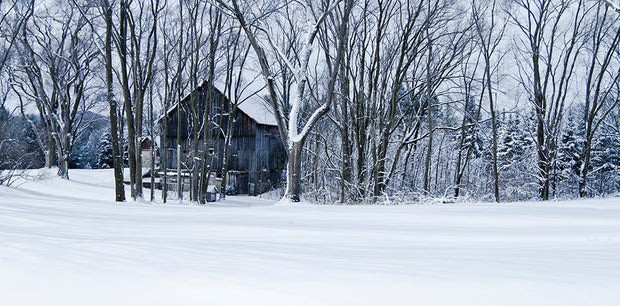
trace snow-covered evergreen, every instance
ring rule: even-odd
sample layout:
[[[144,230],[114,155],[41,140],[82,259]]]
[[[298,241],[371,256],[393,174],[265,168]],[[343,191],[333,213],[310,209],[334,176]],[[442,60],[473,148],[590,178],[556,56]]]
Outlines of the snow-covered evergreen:
[[[107,131],[101,136],[97,152],[97,160],[95,168],[101,169],[108,168],[112,168],[114,164],[113,163],[113,156],[111,138],[111,134]]]

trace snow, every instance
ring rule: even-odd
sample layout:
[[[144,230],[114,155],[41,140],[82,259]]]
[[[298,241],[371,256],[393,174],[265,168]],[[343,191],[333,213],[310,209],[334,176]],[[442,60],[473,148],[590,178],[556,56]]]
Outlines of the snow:
[[[261,83],[259,82],[253,82],[246,86],[237,99],[238,101],[238,109],[254,120],[259,124],[264,125],[277,126],[277,121],[271,106],[270,103],[261,97],[269,93],[264,91],[264,87],[258,87],[256,83]],[[223,93],[225,92],[226,85],[219,81],[215,81],[213,86]]]
[[[251,197],[238,196],[204,206],[137,202],[114,203],[112,169],[99,170],[70,170],[70,182],[57,178],[54,170],[30,171],[32,177],[11,187],[0,186],[0,304],[5,305],[617,305],[620,295],[620,201],[616,198],[543,203],[475,204],[436,204],[373,206],[276,205],[275,201]]]
[[[261,92],[260,89],[256,91],[248,90],[243,91],[241,97],[238,98],[239,102],[238,109],[247,115],[259,124],[273,126],[277,126],[277,120],[272,109],[268,102],[260,96]],[[224,92],[221,88],[225,88],[224,84],[220,82],[215,82],[214,87],[223,94]],[[176,110],[178,102],[168,109],[167,114],[168,116]],[[183,100],[189,99],[189,93]],[[156,121],[158,122],[164,118],[163,116]],[[203,82],[201,86],[206,86],[206,82]]]
[[[257,95],[254,95],[241,102],[238,106],[238,109],[253,119],[259,124],[265,125],[276,126],[277,122],[276,118],[267,101]]]

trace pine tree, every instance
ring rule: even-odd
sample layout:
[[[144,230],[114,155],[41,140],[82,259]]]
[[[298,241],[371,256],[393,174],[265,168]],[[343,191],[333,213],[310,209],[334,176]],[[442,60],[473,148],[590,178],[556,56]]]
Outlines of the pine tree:
[[[474,158],[478,158],[482,156],[484,148],[484,143],[479,131],[477,119],[479,110],[478,111],[478,106],[473,99],[472,100],[465,111],[466,121],[467,126],[466,129],[464,143],[464,147],[468,149],[471,147],[471,153]]]
[[[601,133],[602,134],[595,138],[595,142],[593,146],[592,154],[592,158],[590,175],[593,176],[593,185],[591,190],[599,195],[606,195],[620,190],[620,138],[614,135],[608,135]]]
[[[554,193],[562,195],[567,193],[571,194],[578,191],[574,190],[577,185],[583,162],[582,154],[584,142],[584,129],[583,122],[578,122],[575,118],[575,114],[571,111],[567,117],[565,126],[559,140],[557,155],[552,172],[552,178]]]
[[[498,150],[498,160],[500,167],[508,167],[512,163],[520,161],[524,156],[527,149],[531,148],[533,142],[530,136],[526,132],[525,126],[521,122],[518,117],[514,117],[509,114],[508,120],[500,126],[500,132]]]
[[[527,121],[520,120],[518,116],[509,115],[508,118],[504,115],[499,125],[498,138],[498,160],[500,183],[500,188],[502,195],[502,199],[511,200],[526,200],[535,197],[537,192],[535,178],[535,168],[536,164],[533,162],[534,148],[534,143],[532,137],[528,133],[531,129],[527,125]],[[485,150],[486,155],[490,155],[489,150]],[[487,160],[490,160],[491,156],[487,156]]]
[[[112,148],[111,136],[109,132],[105,132],[101,137],[100,145],[97,154],[97,159],[96,168],[110,168],[114,166],[114,160]]]

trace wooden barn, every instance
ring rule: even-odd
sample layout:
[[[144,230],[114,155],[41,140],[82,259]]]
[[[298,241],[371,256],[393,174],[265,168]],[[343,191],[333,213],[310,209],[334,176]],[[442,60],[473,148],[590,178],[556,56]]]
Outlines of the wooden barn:
[[[232,136],[230,144],[227,182],[228,188],[233,188],[237,193],[255,195],[267,191],[280,181],[286,162],[286,153],[279,134],[275,118],[269,107],[263,99],[257,96],[252,96],[242,101],[238,106],[233,123]],[[186,161],[191,158],[193,127],[191,105],[192,94],[197,100],[197,112],[200,116],[198,122],[202,123],[206,100],[211,100],[211,116],[216,123],[221,122],[221,129],[213,128],[210,140],[205,142],[202,130],[199,134],[199,152],[206,150],[213,161],[210,168],[214,177],[221,178],[224,153],[225,136],[228,132],[228,114],[230,106],[230,102],[222,92],[214,86],[210,86],[205,82],[191,94],[185,97],[181,102],[181,112],[177,105],[167,111],[167,137],[163,140],[163,132],[160,141],[160,150],[167,150],[166,159],[160,164],[173,171],[177,169],[177,126],[180,114],[181,126],[181,171],[188,171]],[[164,117],[157,121],[163,130],[164,124]],[[162,151],[159,157],[163,157]]]

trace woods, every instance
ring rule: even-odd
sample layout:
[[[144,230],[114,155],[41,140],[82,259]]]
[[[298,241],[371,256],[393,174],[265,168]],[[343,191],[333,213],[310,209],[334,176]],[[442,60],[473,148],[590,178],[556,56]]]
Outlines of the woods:
[[[543,200],[608,195],[620,190],[620,15],[614,1],[592,0],[465,0],[357,0],[293,1],[181,0],[177,1],[97,0],[6,1],[0,2],[0,128],[0,169],[8,171],[31,167],[56,166],[60,177],[70,179],[70,163],[77,155],[76,142],[98,124],[94,113],[106,116],[105,145],[111,153],[106,163],[115,167],[116,201],[126,201],[123,181],[127,180],[132,200],[155,199],[143,191],[145,174],[161,173],[162,199],[204,203],[209,183],[215,179],[221,184],[220,193],[225,195],[232,158],[236,156],[231,139],[237,111],[249,97],[260,99],[271,113],[286,152],[287,165],[276,191],[290,201],[306,200],[321,203],[400,203],[435,197],[448,201],[464,199],[500,202],[533,199]],[[172,155],[177,165],[169,170],[166,162],[143,168],[141,145],[143,139],[168,139],[170,111],[180,105],[189,116],[174,121],[177,143],[172,151],[160,143],[148,153],[153,160],[167,161]],[[194,93],[201,83],[220,89],[231,105],[220,108],[212,96],[201,100]],[[37,162],[25,163],[15,152],[36,157]],[[223,157],[215,170],[213,152],[222,152]],[[189,187],[184,193],[182,180],[188,176]],[[129,169],[124,177],[124,163]]]

